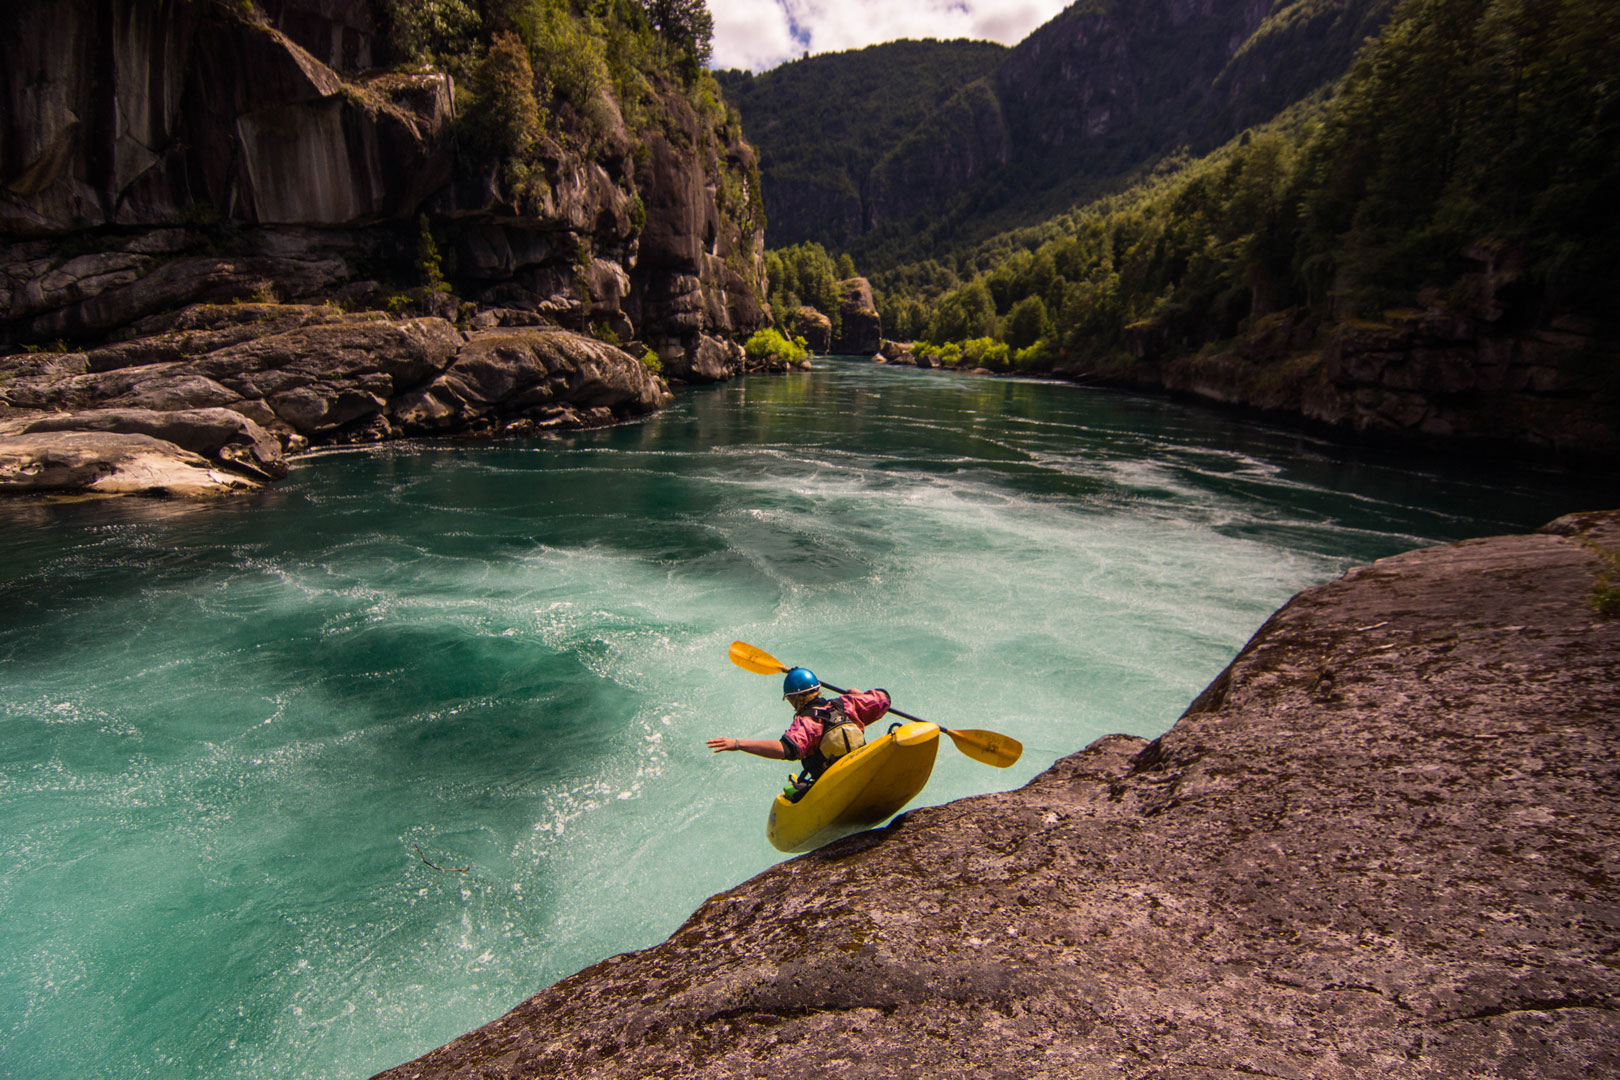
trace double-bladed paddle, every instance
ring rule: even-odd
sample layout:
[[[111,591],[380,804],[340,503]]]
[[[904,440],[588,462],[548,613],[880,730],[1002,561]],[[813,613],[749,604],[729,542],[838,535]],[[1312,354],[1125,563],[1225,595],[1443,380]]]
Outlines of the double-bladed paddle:
[[[1006,735],[992,731],[973,729],[951,729],[935,724],[939,729],[950,737],[958,750],[973,759],[1000,768],[1006,768],[1016,763],[1022,752],[1021,742]],[[732,662],[748,671],[761,674],[778,674],[787,672],[792,669],[767,652],[741,641],[733,641],[728,654]],[[912,721],[933,723],[891,707],[888,711]],[[836,693],[842,694],[850,692],[823,681],[822,686]]]

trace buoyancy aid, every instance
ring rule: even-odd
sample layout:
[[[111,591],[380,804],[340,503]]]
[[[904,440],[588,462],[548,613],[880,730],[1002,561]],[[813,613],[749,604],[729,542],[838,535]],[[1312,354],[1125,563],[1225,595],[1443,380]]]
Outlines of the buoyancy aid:
[[[864,731],[861,724],[847,714],[841,700],[820,699],[798,714],[815,720],[821,728],[821,734],[817,744],[800,758],[804,772],[812,780],[818,777],[839,757],[865,744]]]

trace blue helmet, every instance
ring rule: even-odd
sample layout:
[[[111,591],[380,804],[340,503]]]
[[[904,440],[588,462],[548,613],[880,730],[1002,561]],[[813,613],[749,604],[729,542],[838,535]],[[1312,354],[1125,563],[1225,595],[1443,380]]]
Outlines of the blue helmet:
[[[806,668],[797,667],[790,670],[787,674],[784,681],[784,699],[812,691],[819,691],[820,687],[819,681],[813,672]]]

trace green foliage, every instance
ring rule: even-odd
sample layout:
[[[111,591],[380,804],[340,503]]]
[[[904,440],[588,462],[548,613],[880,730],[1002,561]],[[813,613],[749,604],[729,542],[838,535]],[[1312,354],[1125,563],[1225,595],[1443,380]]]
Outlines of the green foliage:
[[[530,0],[517,15],[518,29],[528,46],[532,65],[558,103],[570,107],[583,121],[587,138],[597,138],[613,130],[619,122],[619,111],[610,89],[614,83],[607,59],[606,46],[599,22],[593,17],[576,15],[569,0]]]
[[[1048,372],[1054,369],[1061,358],[1061,352],[1054,342],[1042,338],[1025,348],[1017,349],[1013,356],[1013,365],[1016,370],[1023,372]]]
[[[1008,370],[1012,361],[1012,352],[1006,344],[987,336],[966,340],[941,343],[918,342],[912,350],[918,355],[929,359],[942,367],[983,368],[994,370]]]
[[[795,364],[808,360],[809,353],[802,338],[790,340],[773,328],[764,328],[754,333],[745,345],[745,352],[750,360],[759,363],[770,361]]]
[[[535,95],[535,79],[528,52],[515,33],[503,32],[496,35],[485,57],[474,70],[471,80],[472,98],[465,110],[462,124],[476,155],[528,161],[532,156],[546,120]]]
[[[1025,349],[1047,336],[1051,331],[1051,324],[1044,301],[1038,291],[1019,300],[1012,307],[1006,321],[1006,341],[1013,349]]]
[[[648,24],[675,54],[679,67],[689,84],[697,81],[712,54],[713,21],[704,0],[641,0]]]
[[[420,215],[416,251],[415,269],[420,284],[435,292],[448,293],[452,291],[444,276],[442,258],[431,229],[428,217],[425,213]]]
[[[700,83],[701,71],[690,71],[686,54],[671,49],[649,22],[642,0],[480,0],[484,37],[462,33],[457,22],[458,57],[448,60],[444,48],[415,48],[423,62],[435,62],[458,75],[458,98],[473,121],[466,125],[479,152],[526,143],[528,131],[569,145],[606,147],[615,155],[623,151],[621,131],[640,131],[656,121],[657,85]],[[508,35],[521,41],[530,71],[526,78],[512,59]],[[426,17],[408,0],[384,0],[412,13],[401,25]],[[716,100],[713,107],[723,114],[725,106]]]
[[[982,367],[994,370],[1004,370],[1009,366],[1011,359],[1011,352],[1006,344],[989,337],[982,337],[962,342],[962,350],[961,363],[966,366]]]
[[[1600,0],[1408,0],[1347,79],[1319,136],[1310,145],[1301,191],[1305,235],[1300,259],[1326,260],[1343,271],[1363,306],[1374,306],[1423,284],[1455,279],[1459,248],[1487,237],[1524,249],[1536,281],[1559,304],[1595,310],[1620,266],[1618,196],[1620,191],[1620,52],[1620,7]]]
[[[989,338],[999,336],[999,322],[991,293],[984,279],[978,279],[949,294],[934,310],[925,336],[933,342],[956,341],[974,338]]]
[[[811,242],[785,248],[768,250],[765,259],[770,304],[779,317],[802,306],[812,307],[828,317],[836,337],[841,327],[841,297],[837,282],[854,274],[840,275],[840,263],[819,244]]]
[[[664,370],[662,362],[658,354],[655,350],[648,348],[643,354],[640,359],[641,364],[652,374],[661,376]]]
[[[791,62],[758,75],[736,70],[715,73],[729,100],[741,116],[743,131],[759,151],[765,190],[806,187],[859,208],[861,184],[884,152],[906,137],[965,84],[990,74],[1009,52],[1005,47],[988,41],[898,41]],[[785,231],[772,237],[774,244],[789,245],[811,239],[841,245],[856,238],[855,221],[830,228],[824,236]]]
[[[1576,537],[1577,541],[1598,558],[1599,568],[1595,576],[1590,598],[1592,608],[1605,618],[1620,618],[1620,551],[1603,546],[1588,537]]]
[[[458,75],[463,74],[464,60],[475,51],[481,22],[478,12],[464,0],[381,0],[386,42],[391,55],[402,65],[449,70]]]

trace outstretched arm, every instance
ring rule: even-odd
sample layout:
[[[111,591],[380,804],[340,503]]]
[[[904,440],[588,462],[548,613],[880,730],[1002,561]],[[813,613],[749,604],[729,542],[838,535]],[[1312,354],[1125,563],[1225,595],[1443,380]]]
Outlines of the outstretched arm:
[[[767,758],[780,760],[785,759],[786,755],[781,740],[744,739],[728,737],[715,737],[707,740],[708,747],[715,753],[730,751],[741,751]]]

